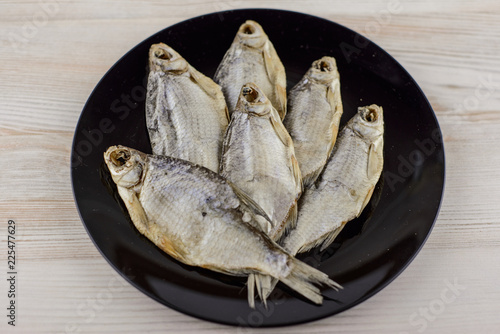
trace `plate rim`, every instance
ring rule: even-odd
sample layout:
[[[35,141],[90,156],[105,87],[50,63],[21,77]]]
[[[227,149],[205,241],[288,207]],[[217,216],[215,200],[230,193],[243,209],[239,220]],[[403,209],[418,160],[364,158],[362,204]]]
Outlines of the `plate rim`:
[[[390,54],[370,39],[359,33],[343,25],[329,19],[310,14],[292,10],[269,8],[238,8],[221,11],[215,11],[188,18],[170,25],[146,37],[135,45],[118,59],[103,75],[96,84],[89,95],[83,107],[75,127],[71,146],[70,163],[70,171],[73,197],[79,217],[89,237],[101,255],[114,270],[130,284],[147,296],[159,303],[185,315],[211,322],[226,325],[241,327],[242,325],[235,322],[225,322],[198,314],[185,309],[181,309],[156,295],[151,293],[132,279],[120,268],[107,257],[90,232],[88,226],[83,218],[75,189],[75,168],[72,161],[76,157],[75,148],[79,128],[84,117],[84,113],[89,107],[90,99],[98,90],[104,80],[118,65],[125,58],[141,45],[155,36],[168,29],[209,16],[217,15],[222,16],[233,13],[242,13],[250,11],[256,11],[282,13],[299,15],[312,19],[322,21],[327,24],[332,24],[364,38],[387,57],[406,75],[411,79],[429,110],[440,136],[441,140],[438,144],[442,147],[442,179],[442,186],[440,190],[439,198],[433,219],[425,236],[411,256],[407,257],[399,270],[376,288],[355,301],[339,308],[335,312],[310,318],[306,320],[292,321],[287,324],[263,324],[256,327],[262,328],[285,327],[317,321],[341,313],[358,305],[377,294],[384,289],[404,272],[424,247],[437,221],[443,201],[446,185],[446,154],[442,131],[435,112],[423,91],[416,81],[404,67]],[[244,327],[254,327],[249,325]]]

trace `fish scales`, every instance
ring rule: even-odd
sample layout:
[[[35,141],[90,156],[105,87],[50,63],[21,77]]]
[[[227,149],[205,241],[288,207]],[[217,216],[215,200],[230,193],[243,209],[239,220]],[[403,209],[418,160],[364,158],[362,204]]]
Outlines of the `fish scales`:
[[[242,87],[239,100],[226,133],[223,148],[220,173],[253,199],[266,213],[270,217],[271,225],[267,224],[263,227],[274,240],[278,239],[286,229],[295,225],[297,206],[297,201],[302,191],[300,172],[294,153],[293,144],[276,111],[261,89],[255,83],[248,83]]]
[[[160,43],[151,46],[149,57],[150,65],[150,72],[148,78],[146,105],[146,121],[152,148],[154,154],[171,156],[187,160],[206,167],[214,171],[218,170],[223,137],[229,121],[226,103],[220,87],[210,79],[195,69],[173,49],[166,44]]]
[[[293,230],[283,242],[284,248],[292,254],[305,251],[322,244],[322,250],[331,244],[347,222],[359,216],[369,201],[383,168],[383,117],[382,108],[375,105],[359,108],[357,113],[340,132],[338,140],[322,173],[313,186],[305,191],[301,199],[296,229]]]
[[[323,168],[335,144],[340,121],[343,111],[340,89],[340,81],[335,59],[326,56],[313,62],[309,69],[302,78],[291,90],[288,97],[288,112],[283,122],[294,142],[295,153],[299,164],[305,188],[309,187],[316,179]]]
[[[148,155],[124,146],[112,146],[104,153],[104,159],[132,221],[137,229],[161,249],[174,258],[188,265],[197,266],[219,272],[236,276],[249,276],[248,298],[250,306],[254,307],[254,283],[260,296],[265,301],[266,294],[259,289],[260,284],[255,282],[262,277],[270,277],[280,280],[317,304],[322,303],[322,297],[318,288],[312,283],[321,283],[337,289],[341,287],[331,280],[323,273],[301,262],[286,252],[263,232],[256,221],[254,216],[262,210],[252,201],[244,201],[237,195],[235,190],[224,178],[202,166],[195,165],[187,161],[166,156]]]
[[[272,43],[260,25],[256,21],[249,20],[241,25],[230,47],[225,54],[214,75],[214,80],[221,86],[225,96],[230,113],[233,112],[239,97],[240,90],[243,85],[249,82],[253,82],[257,84],[269,99],[282,119],[286,112],[286,76],[284,67]]]

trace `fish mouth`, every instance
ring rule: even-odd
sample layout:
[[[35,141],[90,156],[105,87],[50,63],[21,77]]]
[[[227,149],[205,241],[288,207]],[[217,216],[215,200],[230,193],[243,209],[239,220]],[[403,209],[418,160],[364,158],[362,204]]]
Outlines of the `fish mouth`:
[[[265,94],[264,94],[256,84],[252,83],[248,83],[243,85],[241,89],[240,96],[238,100],[239,109],[243,109],[248,113],[260,116],[266,115],[269,111],[269,108],[267,108],[269,101]]]
[[[174,49],[167,45],[163,43],[157,43],[159,44],[154,44],[150,47],[149,56],[149,64],[150,70],[176,73],[180,74],[188,70],[188,64]]]
[[[260,95],[258,91],[250,86],[244,86],[242,89],[242,95],[245,99],[246,101],[250,103],[254,103],[259,102],[259,99]]]
[[[115,165],[117,167],[123,167],[130,160],[131,156],[131,155],[130,151],[122,148],[118,148],[114,150],[109,154],[109,161]]]
[[[140,183],[144,175],[145,166],[142,162],[145,158],[145,154],[124,146],[117,145],[109,147],[107,151],[104,154],[104,158],[113,179],[116,184],[123,187],[128,188],[136,186]]]
[[[255,25],[250,22],[246,22],[241,26],[240,31],[244,34],[246,34],[250,35],[256,33],[257,29],[256,29]]]
[[[122,146],[110,146],[104,155],[105,160],[109,168],[118,174],[121,170],[122,171],[131,165],[130,160],[131,162],[132,155],[131,151],[127,148]]]
[[[309,71],[309,76],[313,79],[322,84],[331,84],[335,80],[339,78],[336,61],[334,57],[325,56],[313,62]]]
[[[334,70],[334,66],[332,62],[328,60],[322,59],[320,59],[320,60],[316,62],[314,66],[318,71],[323,72],[330,72]]]
[[[238,35],[241,40],[243,44],[253,48],[259,48],[263,46],[266,41],[265,34],[261,26],[256,22],[251,20],[247,20],[246,22],[241,25],[238,31]]]
[[[362,107],[362,109],[361,116],[363,120],[369,123],[375,123],[379,120],[381,111],[379,107],[375,105],[371,105],[366,107]]]
[[[173,55],[167,51],[161,48],[155,50],[154,51],[153,53],[155,57],[164,60],[171,60],[173,57]]]
[[[163,43],[157,43],[159,44],[154,44],[151,46],[150,53],[150,58],[154,59],[158,61],[164,61],[168,62],[173,61],[178,58],[176,55],[175,51],[167,45]]]

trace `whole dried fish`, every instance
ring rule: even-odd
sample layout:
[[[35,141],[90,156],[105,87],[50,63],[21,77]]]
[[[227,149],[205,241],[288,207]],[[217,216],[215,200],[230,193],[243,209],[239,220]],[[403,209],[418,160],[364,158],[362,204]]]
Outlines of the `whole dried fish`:
[[[284,125],[292,137],[303,180],[304,188],[309,187],[316,179],[322,170],[334,146],[337,136],[340,121],[343,111],[340,89],[340,81],[335,59],[327,56],[315,61],[303,77],[292,89],[289,93],[287,114],[284,120]]]
[[[297,201],[302,191],[301,176],[298,164],[295,158],[293,142],[281,121],[279,116],[269,100],[260,88],[253,83],[248,83],[242,87],[238,102],[225,135],[220,166],[220,174],[233,183],[254,200],[270,216],[271,224],[265,220],[263,228],[273,240],[277,240],[286,229],[295,225],[297,210]]]
[[[220,88],[217,84],[191,66],[186,60],[170,47],[165,44],[161,43],[152,45],[149,52],[149,61],[150,71],[148,79],[146,106],[146,121],[152,148],[154,154],[170,156],[187,160],[206,167],[217,172],[224,133],[229,121],[229,117],[224,97]]]
[[[382,108],[375,105],[370,106],[358,108],[358,112],[339,133],[339,137],[324,170],[314,185],[305,191],[301,199],[296,229],[291,232],[284,241],[284,248],[292,254],[305,251],[322,244],[321,251],[331,244],[347,222],[359,216],[369,201],[383,168],[383,139],[384,125]]]
[[[261,209],[249,198],[237,196],[236,191],[224,178],[205,168],[180,159],[164,156],[150,155],[122,146],[111,146],[104,154],[104,159],[110,171],[112,178],[136,228],[162,250],[180,262],[235,276],[249,276],[248,285],[249,306],[254,306],[254,284],[261,298],[265,301],[266,291],[262,291],[260,280],[269,276],[279,280],[317,304],[323,301],[319,290],[313,283],[325,284],[333,288],[339,288],[338,284],[329,279],[327,275],[301,262],[287,253],[262,231],[255,219],[255,214],[263,214]]]
[[[241,87],[248,82],[253,82],[257,84],[269,99],[283,120],[286,112],[286,76],[284,67],[279,58],[273,45],[261,26],[256,21],[249,20],[241,25],[230,47],[224,56],[215,73],[214,80],[221,86],[225,96],[230,113],[234,110],[238,99]]]

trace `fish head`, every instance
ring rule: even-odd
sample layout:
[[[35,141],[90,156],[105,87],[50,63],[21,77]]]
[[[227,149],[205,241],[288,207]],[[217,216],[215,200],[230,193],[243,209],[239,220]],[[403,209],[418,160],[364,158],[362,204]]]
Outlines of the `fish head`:
[[[261,25],[256,22],[252,20],[248,20],[241,25],[235,37],[244,45],[254,48],[258,49],[264,47],[264,44],[267,42],[268,38]]]
[[[113,180],[118,186],[126,188],[132,188],[138,186],[141,182],[143,178],[145,163],[147,156],[143,153],[127,147],[118,145],[118,146],[110,146],[104,154],[104,160],[111,174]]]
[[[331,84],[334,80],[339,79],[339,74],[338,72],[335,58],[327,56],[325,56],[315,61],[314,61],[308,71],[307,75],[310,79],[326,85]]]
[[[383,111],[382,107],[374,104],[358,108],[358,112],[352,120],[351,127],[352,129],[363,137],[368,139],[373,142],[378,138],[383,135],[384,130]]]
[[[174,49],[167,45],[163,43],[159,43],[151,45],[149,52],[149,63],[150,71],[168,72],[183,73],[187,71],[189,67],[188,62],[178,53]]]
[[[272,105],[270,101],[267,97],[258,86],[254,83],[247,83],[242,86],[238,100],[235,110],[248,113],[257,116],[264,116],[268,114],[272,111]]]

